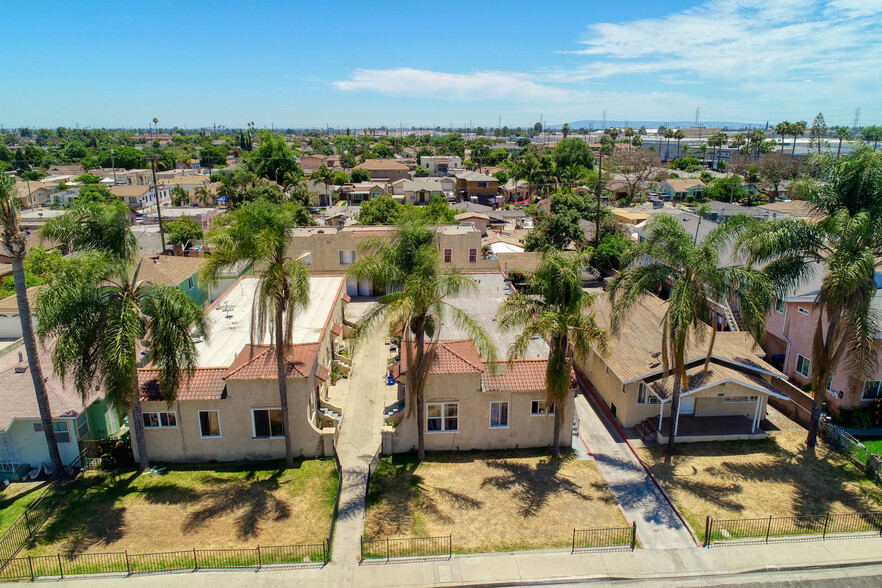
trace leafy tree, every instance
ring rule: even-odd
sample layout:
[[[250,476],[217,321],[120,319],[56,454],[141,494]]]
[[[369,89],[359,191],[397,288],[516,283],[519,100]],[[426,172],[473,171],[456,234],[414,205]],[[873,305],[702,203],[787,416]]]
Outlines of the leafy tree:
[[[364,225],[392,225],[397,223],[405,207],[396,201],[390,196],[385,194],[380,196],[366,201],[361,204],[358,216],[358,223]]]
[[[648,240],[632,244],[620,260],[622,269],[608,285],[611,304],[611,329],[614,336],[642,298],[654,295],[659,284],[670,284],[671,290],[661,328],[661,357],[663,378],[673,371],[673,386],[667,452],[674,453],[676,417],[679,413],[681,391],[689,388],[687,349],[702,344],[710,331],[710,339],[704,365],[705,371],[710,363],[717,330],[705,323],[713,311],[712,302],[719,303],[726,299],[738,302],[745,328],[759,342],[765,334],[765,318],[775,298],[774,282],[760,270],[742,267],[721,267],[719,253],[728,243],[728,235],[746,223],[743,217],[734,217],[712,230],[701,243],[696,244],[694,236],[685,229],[680,221],[670,215],[660,214],[648,222]]]
[[[26,234],[20,229],[17,192],[11,184],[0,177],[0,229],[2,229],[2,242],[11,258],[16,299],[22,330],[22,336],[38,406],[43,431],[48,447],[53,472],[60,474],[63,468],[53,427],[51,408],[39,358],[33,326],[29,299],[28,298],[24,263],[28,255]]]
[[[528,137],[524,136],[517,139],[516,144],[517,146],[522,148],[525,147],[531,143],[531,139]]]
[[[457,222],[455,218],[456,212],[450,208],[445,198],[435,194],[427,206],[414,207],[414,212],[422,218],[422,221],[430,225],[443,225],[456,224]]]
[[[171,221],[164,223],[164,232],[169,235],[169,242],[175,245],[184,245],[188,242],[200,240],[203,238],[203,230],[199,223],[188,216],[182,216],[179,220]]]
[[[607,170],[617,175],[626,185],[628,193],[627,205],[631,203],[638,189],[647,182],[654,181],[661,179],[664,172],[657,152],[642,149],[629,152],[620,151],[607,158]]]
[[[86,185],[99,184],[102,178],[90,173],[86,173],[79,176],[74,179],[75,182],[81,183]]]
[[[861,131],[860,136],[862,139],[868,143],[872,142],[874,152],[876,149],[879,141],[882,140],[882,126],[875,125],[871,125],[866,127]]]
[[[21,173],[21,179],[24,181],[38,181],[45,177],[46,177],[46,173],[34,170],[26,170]]]
[[[576,165],[589,169],[593,169],[594,165],[594,154],[586,142],[579,138],[575,137],[563,139],[559,142],[552,152],[552,158],[555,165],[559,168],[565,168]]]
[[[775,201],[778,197],[778,187],[786,180],[794,179],[800,171],[800,165],[797,160],[782,153],[772,153],[760,159],[756,166],[757,171],[762,179],[772,186],[772,193],[770,196],[770,203]]]
[[[406,365],[405,384],[407,418],[416,417],[418,440],[418,459],[425,460],[425,422],[424,391],[427,377],[434,358],[442,321],[451,321],[466,331],[482,358],[489,361],[495,360],[495,350],[489,335],[465,311],[446,302],[446,298],[474,290],[476,282],[471,277],[455,272],[442,270],[436,231],[414,218],[407,218],[399,227],[391,241],[377,238],[366,239],[360,250],[362,254],[352,266],[349,273],[359,281],[367,280],[380,289],[394,284],[396,291],[380,298],[378,305],[368,312],[355,332],[356,340],[362,339],[370,332],[382,325],[388,326],[391,333],[403,328],[402,356]]]
[[[601,238],[600,245],[595,249],[592,260],[593,264],[600,269],[616,271],[621,267],[620,261],[623,255],[630,247],[631,243],[627,238],[619,234],[612,234]]]
[[[701,168],[700,162],[697,158],[693,157],[679,157],[674,160],[673,164],[674,168],[682,171],[686,171],[690,172],[697,171]]]
[[[560,433],[564,430],[564,408],[571,387],[573,358],[585,359],[594,347],[606,353],[608,334],[597,325],[595,314],[589,311],[594,299],[582,289],[580,272],[582,265],[579,259],[566,257],[558,253],[548,253],[530,278],[527,293],[517,292],[505,298],[497,314],[501,330],[518,330],[518,336],[506,352],[509,363],[524,355],[531,341],[536,338],[547,341],[550,347],[545,376],[547,404],[554,407],[554,437],[551,458],[559,458]]]
[[[499,186],[503,186],[508,182],[509,176],[507,172],[503,170],[499,170],[493,174],[499,182]]]
[[[370,181],[371,177],[371,173],[367,170],[362,168],[354,168],[350,175],[352,183],[365,182]]]
[[[287,359],[293,344],[294,319],[297,313],[308,306],[310,286],[308,269],[302,260],[288,256],[289,244],[294,230],[298,225],[298,207],[290,204],[276,206],[267,202],[250,202],[229,213],[207,236],[213,252],[203,266],[201,275],[205,281],[211,282],[217,280],[222,271],[244,262],[257,268],[258,284],[254,301],[251,329],[251,344],[262,341],[268,334],[276,360],[278,384],[285,442],[286,465],[291,468],[294,463],[291,436],[286,378],[288,374]]]
[[[119,168],[128,169],[138,169],[146,167],[146,161],[143,152],[135,147],[125,146],[118,146],[113,148],[114,153],[112,157],[109,149],[102,151],[98,154],[98,161],[100,166],[109,168],[113,165]]]
[[[125,206],[119,197],[113,194],[108,187],[102,184],[86,184],[79,189],[77,199],[78,202],[95,202],[118,207],[124,210]]]
[[[581,242],[584,238],[584,231],[578,222],[580,218],[579,214],[572,210],[565,210],[559,213],[547,216],[541,219],[533,230],[527,234],[525,241],[525,251],[546,251],[550,249],[562,250],[574,242]]]
[[[302,169],[297,161],[295,152],[288,146],[283,138],[268,132],[261,132],[261,143],[257,150],[246,153],[245,160],[248,168],[259,177],[279,182],[288,172],[302,175]]]
[[[820,111],[813,121],[810,131],[810,150],[812,145],[815,145],[818,153],[821,153],[822,144],[827,134],[827,126],[823,115]]]
[[[426,168],[420,165],[418,165],[415,171],[415,177],[426,177],[430,176],[430,171]]]

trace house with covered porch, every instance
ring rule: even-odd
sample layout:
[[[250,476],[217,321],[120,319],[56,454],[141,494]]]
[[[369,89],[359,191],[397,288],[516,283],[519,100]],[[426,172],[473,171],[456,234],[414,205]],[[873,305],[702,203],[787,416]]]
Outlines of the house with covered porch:
[[[635,427],[642,436],[666,443],[671,418],[675,419],[676,442],[766,438],[761,426],[769,398],[787,399],[774,385],[776,379],[786,380],[786,376],[763,360],[764,353],[751,336],[743,331],[718,332],[707,368],[705,364],[712,327],[702,322],[687,344],[685,365],[688,381],[681,391],[679,410],[672,415],[673,375],[662,370],[660,329],[667,303],[650,295],[635,307],[616,337],[611,338],[608,353],[604,355],[596,351],[577,363],[577,367],[587,380],[601,402],[605,404],[623,427]],[[598,296],[592,309],[602,327],[607,328],[611,307],[606,296]]]

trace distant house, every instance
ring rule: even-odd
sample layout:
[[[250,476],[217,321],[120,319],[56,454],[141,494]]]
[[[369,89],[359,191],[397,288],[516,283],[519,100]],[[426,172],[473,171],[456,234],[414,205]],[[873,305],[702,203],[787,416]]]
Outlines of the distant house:
[[[692,196],[700,199],[706,186],[700,179],[667,179],[660,182],[660,188],[665,197],[671,200],[683,200],[688,196]]]
[[[202,259],[198,257],[187,257],[164,255],[141,255],[139,259],[140,267],[138,279],[145,282],[176,287],[191,298],[196,304],[203,305],[209,300],[208,287],[200,282],[199,271]]]
[[[362,169],[370,172],[372,181],[394,182],[403,179],[409,179],[412,177],[411,172],[408,166],[396,160],[388,159],[369,159],[364,162],[355,166],[353,169]]]
[[[517,202],[526,200],[529,196],[529,182],[522,180],[515,181],[514,179],[509,179],[504,186],[503,190],[506,200],[510,202]]]
[[[678,413],[671,413],[673,376],[662,371],[659,328],[666,310],[666,302],[649,295],[631,311],[618,336],[611,338],[609,352],[604,355],[593,350],[586,359],[577,361],[578,368],[623,427],[636,427],[641,435],[665,444],[671,417],[676,420],[677,442],[765,438],[765,432],[760,428],[769,398],[787,399],[776,387],[775,380],[786,380],[786,376],[762,359],[764,353],[749,334],[742,332],[717,332],[710,364],[704,370],[709,332],[702,341],[693,337],[687,345],[686,358],[687,389],[682,390]],[[606,297],[596,297],[593,309],[602,328],[608,327],[609,303]],[[708,331],[712,328],[701,321],[697,328]]]
[[[486,214],[475,212],[464,212],[455,215],[455,220],[461,224],[469,224],[475,227],[481,234],[483,236],[487,236],[487,226],[490,221],[490,217]]]
[[[759,206],[753,207],[743,206],[735,203],[730,204],[725,202],[712,201],[705,204],[710,210],[704,214],[704,218],[718,222],[724,222],[734,216],[744,215],[754,217],[763,220],[771,218],[772,212]],[[694,210],[697,212],[697,206]]]
[[[392,183],[392,192],[393,196],[400,197],[405,203],[422,204],[430,203],[433,197],[438,196],[446,200],[453,199],[455,182],[452,178],[416,178],[412,180],[398,180]]]
[[[806,219],[812,221],[817,221],[825,218],[825,215],[818,210],[812,202],[800,200],[794,200],[784,201],[780,200],[773,203],[760,205],[755,208],[766,211],[769,215],[768,218],[773,218],[786,217]]]
[[[74,164],[70,165],[52,165],[47,168],[46,171],[47,176],[61,176],[66,175],[76,177],[85,174],[86,172],[85,168],[79,164]]]
[[[340,188],[340,197],[347,200],[353,204],[360,204],[361,202],[373,199],[387,193],[387,184],[384,182],[378,182],[371,181],[345,184]]]
[[[498,196],[498,179],[492,176],[487,175],[472,171],[463,171],[456,173],[456,187],[455,187],[457,198],[462,201],[472,201],[484,204],[496,204]]]
[[[14,184],[21,209],[27,209],[46,205],[52,202],[53,186],[36,181],[27,181]]]
[[[462,159],[458,156],[454,156],[447,155],[443,156],[424,156],[420,157],[420,165],[428,169],[431,174],[447,174],[456,171],[462,170]]]

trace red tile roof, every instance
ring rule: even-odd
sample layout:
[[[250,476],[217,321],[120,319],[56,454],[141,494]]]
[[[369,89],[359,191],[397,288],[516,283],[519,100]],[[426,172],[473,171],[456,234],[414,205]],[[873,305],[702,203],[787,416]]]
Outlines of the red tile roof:
[[[197,368],[194,372],[192,377],[183,381],[178,396],[178,400],[216,400],[224,398],[226,386],[225,382],[226,368]],[[163,399],[160,393],[158,377],[160,370],[156,369],[139,369],[138,374],[138,381],[140,401],[159,401]]]
[[[484,365],[475,347],[471,340],[459,340],[455,341],[442,341],[438,343],[429,374],[447,374],[480,373],[484,371]],[[404,353],[398,368],[398,375],[404,375],[407,370],[407,353]],[[415,347],[411,342],[410,347]]]
[[[482,379],[482,383],[484,391],[544,391],[546,387],[545,379],[547,366],[547,359],[533,359],[531,360],[520,360],[510,363],[501,361],[496,364],[495,374],[485,373]],[[576,388],[575,373],[571,373],[570,387]]]
[[[339,323],[335,323],[331,326],[330,330],[335,336],[339,336],[342,332],[342,327]]]
[[[322,381],[327,381],[330,373],[327,367],[320,365],[316,371],[316,378]]]
[[[233,380],[248,380],[277,379],[276,353],[269,345],[246,345],[234,360],[227,373],[226,379]],[[307,378],[313,372],[320,346],[316,343],[294,345],[287,355],[287,363],[286,372],[288,378]]]
[[[343,301],[347,303],[349,303],[351,302],[351,298],[348,294],[344,294],[342,298]]]

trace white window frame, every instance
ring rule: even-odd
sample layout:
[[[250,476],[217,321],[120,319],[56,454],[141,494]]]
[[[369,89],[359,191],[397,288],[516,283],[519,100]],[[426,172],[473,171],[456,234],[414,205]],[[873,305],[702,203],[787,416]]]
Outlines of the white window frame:
[[[738,396],[728,396],[724,397],[724,403],[738,403],[755,402],[759,399],[757,395],[747,396],[749,395],[742,395]]]
[[[281,412],[281,407],[257,407],[251,409],[252,433],[252,439],[273,439],[284,438],[284,422],[283,425],[283,431],[281,435],[272,435],[271,428],[271,420],[270,423],[270,434],[268,437],[262,436],[258,437],[256,434],[256,423],[254,419],[254,413],[257,411],[268,411],[277,410]]]
[[[510,416],[510,401],[490,401],[489,418],[489,429],[505,429],[509,428]],[[501,409],[502,411],[501,405],[505,405],[505,424],[493,424],[493,405],[500,405],[499,411],[500,411],[498,416],[502,416]]]
[[[872,401],[878,398],[882,397],[882,393],[880,393],[880,386],[882,386],[882,382],[878,381],[866,381],[862,389],[861,397],[861,401]],[[868,398],[865,396],[868,388],[867,384],[874,384],[876,389],[875,396]]]
[[[188,289],[191,290],[195,287],[193,276],[190,276],[188,279]]]
[[[33,423],[34,432],[37,433],[42,433],[43,429],[42,422],[36,422],[38,423]]]
[[[810,313],[809,312],[806,308],[802,307],[798,307],[798,312],[803,315],[805,316],[809,316]]]
[[[89,434],[90,428],[86,411],[81,412],[76,418],[77,437],[79,441]],[[85,426],[85,432],[82,431],[83,426]],[[83,419],[81,423],[80,421],[81,417]]]
[[[312,265],[311,254],[312,254],[311,250],[301,250],[301,255],[305,254],[303,258],[302,257],[302,261],[306,266],[310,266]]]
[[[552,402],[549,409],[549,402],[545,399],[539,399],[535,400],[531,400],[530,416],[549,416],[554,414],[554,405]]]
[[[783,315],[785,311],[785,301],[782,299],[778,298],[775,302],[774,308],[776,313],[781,314]]]
[[[641,381],[638,386],[637,405],[656,405],[661,404],[661,400],[652,392],[649,389],[648,385]]]
[[[64,420],[60,420],[58,421],[53,421],[53,431],[55,432],[56,442],[59,443],[72,443],[72,438],[70,433],[70,429],[68,421]],[[62,435],[66,435],[66,440],[60,436]],[[59,426],[64,427],[59,429]]]
[[[452,249],[450,248],[444,248],[443,251],[443,263],[452,263]]]
[[[142,414],[142,423],[144,423],[144,428],[154,429],[165,428],[177,428],[177,416],[176,411],[144,411]],[[151,414],[157,414],[157,425],[147,425],[143,418]],[[174,425],[169,424],[163,425],[162,422],[161,414],[173,415]],[[167,421],[170,422],[172,421],[167,416]]]
[[[199,424],[200,430],[200,438],[221,438],[222,434],[219,415],[219,411],[215,409],[207,409],[203,410],[197,410],[197,419]],[[202,421],[201,417],[202,413],[209,413],[213,412],[217,414],[217,419],[218,435],[207,435],[203,434],[202,425]],[[210,426],[210,420],[209,422],[209,428]]]
[[[352,265],[356,260],[356,250],[338,250],[338,259],[340,265]],[[344,262],[344,258],[343,253],[345,252],[349,252],[352,254],[350,259],[348,262]]]
[[[477,263],[477,248],[470,248],[469,251],[469,263]]]
[[[797,353],[797,357],[795,365],[795,371],[803,377],[808,378],[811,371],[811,360],[801,354]],[[801,359],[806,369],[804,374],[799,368],[800,364]]]
[[[459,433],[459,421],[460,417],[459,406],[459,402],[426,402],[425,425],[425,430],[426,434],[450,433]],[[441,412],[439,417],[432,417],[432,418],[441,418],[441,430],[429,430],[428,424],[429,418],[429,408],[432,406],[441,406]],[[457,424],[455,429],[447,429],[447,420],[451,418],[456,418]],[[447,415],[447,406],[456,406],[456,417],[451,417]]]

